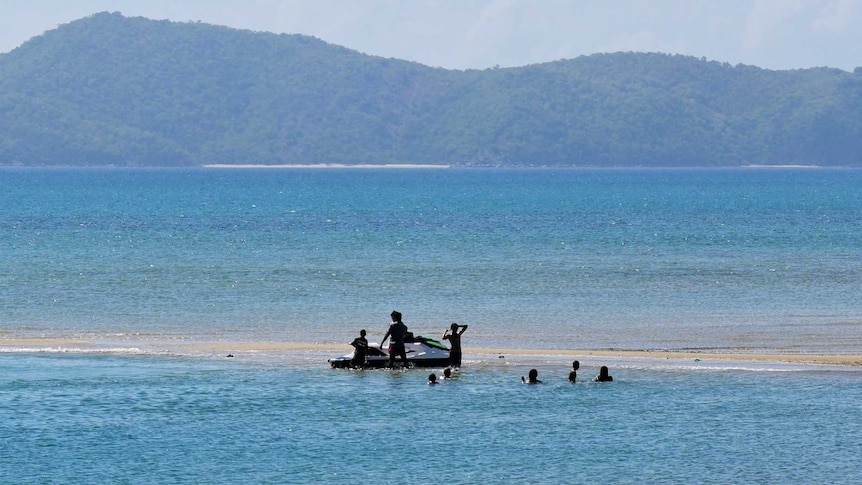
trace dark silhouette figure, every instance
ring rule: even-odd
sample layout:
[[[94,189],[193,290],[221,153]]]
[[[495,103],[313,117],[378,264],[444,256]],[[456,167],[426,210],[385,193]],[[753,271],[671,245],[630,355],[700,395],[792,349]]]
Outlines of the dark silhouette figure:
[[[443,340],[449,340],[450,344],[450,367],[456,368],[460,368],[461,364],[462,351],[461,346],[461,336],[469,325],[460,325],[457,323],[452,323],[449,329],[445,331],[442,337]]]
[[[569,374],[568,379],[569,382],[576,382],[577,376],[577,369],[578,371],[580,365],[579,361],[575,360],[572,364],[572,369]]]
[[[529,384],[533,384],[542,383],[542,381],[538,379],[538,371],[535,369],[530,369],[530,370],[528,374],[528,379],[525,379],[523,375],[521,378],[522,382]]]
[[[450,379],[451,377],[451,369],[448,367],[443,370],[443,379]]]
[[[602,366],[600,369],[600,374],[595,377],[594,382],[609,382],[613,381],[613,377],[608,374],[608,370],[607,366]]]
[[[402,321],[402,314],[396,310],[391,313],[392,322],[389,327],[381,342],[381,348],[386,339],[391,337],[390,344],[388,349],[389,355],[388,367],[393,368],[396,355],[400,356],[405,368],[409,367],[406,355],[405,345],[404,345],[407,332],[407,328]]]
[[[428,384],[431,385],[437,384],[437,378],[436,374],[432,373],[428,376]]]
[[[360,336],[353,340],[350,345],[354,347],[355,351],[351,363],[351,367],[364,367],[366,363],[366,357],[368,346],[368,342],[366,338],[366,330],[362,329],[360,332]]]

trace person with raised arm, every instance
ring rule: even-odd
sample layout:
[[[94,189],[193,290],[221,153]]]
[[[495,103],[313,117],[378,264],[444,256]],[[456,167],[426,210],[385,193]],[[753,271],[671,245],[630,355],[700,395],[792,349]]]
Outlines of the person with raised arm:
[[[450,368],[459,369],[461,365],[462,352],[461,345],[461,336],[469,325],[461,325],[457,323],[452,323],[449,329],[445,331],[442,337],[443,340],[449,340],[450,344]]]

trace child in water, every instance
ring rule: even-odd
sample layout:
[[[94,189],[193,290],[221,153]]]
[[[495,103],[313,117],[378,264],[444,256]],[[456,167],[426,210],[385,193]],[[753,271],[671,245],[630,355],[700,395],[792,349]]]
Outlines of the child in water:
[[[529,373],[528,374],[528,380],[527,378],[526,380],[524,376],[520,376],[523,383],[532,384],[542,383],[542,381],[538,379],[538,371],[535,369],[530,369]]]
[[[579,361],[575,360],[572,364],[572,369],[569,374],[568,379],[568,381],[573,383],[576,382],[577,376],[577,371],[579,368]]]
[[[608,382],[613,381],[613,377],[609,375],[608,366],[602,366],[600,369],[600,373],[594,379],[595,382]]]

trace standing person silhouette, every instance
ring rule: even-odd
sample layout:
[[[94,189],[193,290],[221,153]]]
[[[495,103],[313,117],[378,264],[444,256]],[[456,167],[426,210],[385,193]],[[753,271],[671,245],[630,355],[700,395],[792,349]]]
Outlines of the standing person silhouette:
[[[462,350],[461,347],[461,336],[469,325],[460,325],[457,323],[452,323],[449,329],[445,331],[442,337],[443,340],[449,340],[450,344],[450,360],[449,367],[459,369],[461,365]]]
[[[391,316],[392,322],[389,327],[381,342],[381,348],[386,339],[391,337],[389,349],[388,348],[389,356],[388,367],[393,368],[396,355],[400,356],[405,368],[409,367],[406,355],[406,351],[404,345],[407,332],[407,328],[402,321],[402,314],[397,311],[392,311]]]

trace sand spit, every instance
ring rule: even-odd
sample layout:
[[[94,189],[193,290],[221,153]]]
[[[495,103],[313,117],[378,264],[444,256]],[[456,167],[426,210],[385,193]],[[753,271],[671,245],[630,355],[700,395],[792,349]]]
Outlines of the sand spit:
[[[832,354],[763,352],[721,352],[684,350],[566,349],[498,348],[466,347],[464,351],[465,355],[476,354],[492,357],[503,356],[565,357],[574,359],[589,357],[649,359],[698,359],[702,360],[799,363],[850,366],[862,366],[862,354]],[[332,352],[334,356],[349,353],[351,348],[345,344],[310,342],[255,341],[215,342],[193,342],[164,341],[160,342],[134,342],[139,346],[155,347],[162,351],[176,351],[233,353],[282,352]],[[98,349],[104,347],[106,343],[86,340],[50,338],[0,338],[0,350],[12,351],[24,348],[49,349]],[[110,346],[115,347],[117,342],[110,342]]]
[[[672,359],[702,359],[732,361],[783,362],[790,363],[802,363],[862,366],[862,355],[856,354],[746,353],[688,351],[664,350],[613,350],[498,348],[476,348],[464,347],[464,354],[481,354],[491,356],[508,355],[531,356],[569,356],[573,358],[589,356],[615,358]],[[281,342],[268,342],[227,342],[194,344],[189,346],[195,350],[250,352],[295,351],[331,351],[337,355],[349,353],[351,349],[348,345],[323,343]]]
[[[358,164],[354,165],[342,164],[304,164],[267,165],[247,164],[204,164],[202,168],[227,169],[441,169],[450,168],[450,165],[412,164]]]

